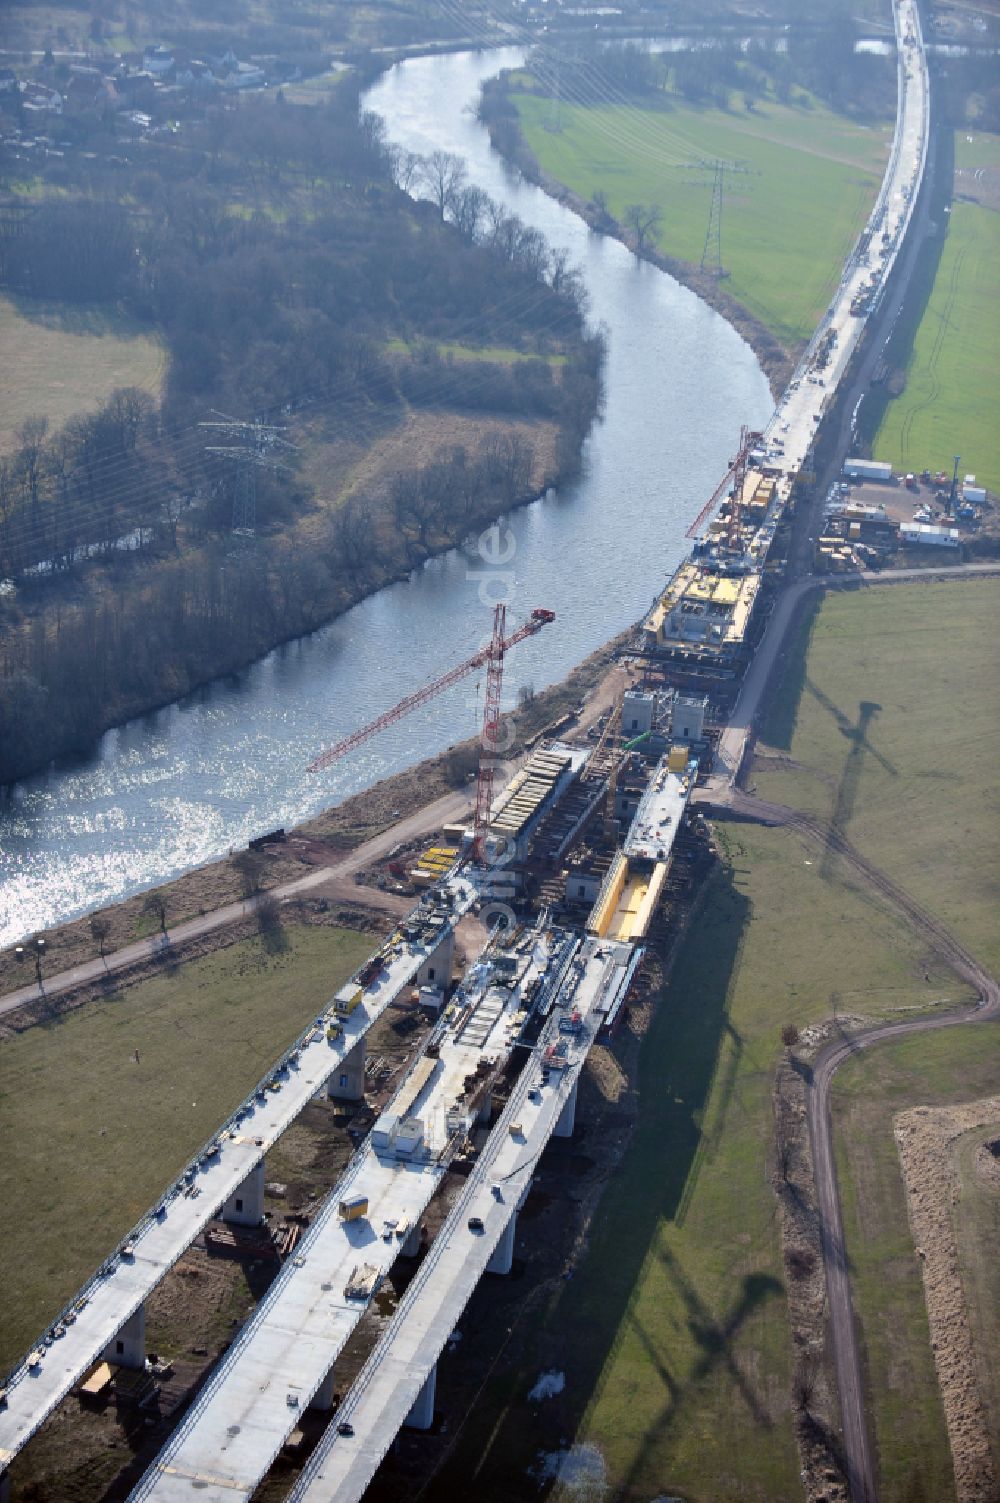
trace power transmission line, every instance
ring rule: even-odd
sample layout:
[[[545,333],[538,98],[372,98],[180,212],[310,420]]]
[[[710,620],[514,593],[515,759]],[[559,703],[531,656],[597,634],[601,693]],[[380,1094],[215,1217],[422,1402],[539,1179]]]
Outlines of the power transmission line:
[[[259,418],[249,421],[227,418],[224,414],[220,414],[224,421],[208,421],[198,424],[203,428],[221,429],[235,438],[242,438],[244,442],[229,446],[205,445],[206,452],[231,456],[237,462],[233,502],[232,534],[239,537],[254,538],[256,534],[256,474],[259,467],[282,469],[287,468],[269,457],[267,451],[277,443],[290,450],[296,447],[280,436],[284,429],[264,422]]]

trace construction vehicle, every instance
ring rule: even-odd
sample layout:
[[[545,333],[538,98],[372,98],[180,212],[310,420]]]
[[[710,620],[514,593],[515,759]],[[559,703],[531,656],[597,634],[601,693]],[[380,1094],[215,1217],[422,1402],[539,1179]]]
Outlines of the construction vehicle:
[[[366,987],[379,975],[385,967],[385,961],[382,954],[378,954],[368,961],[359,973],[357,979],[360,987]]]

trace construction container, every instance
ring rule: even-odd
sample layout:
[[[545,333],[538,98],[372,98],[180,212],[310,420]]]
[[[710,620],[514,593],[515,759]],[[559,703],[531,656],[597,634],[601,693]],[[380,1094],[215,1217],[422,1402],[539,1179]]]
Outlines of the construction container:
[[[419,1148],[423,1142],[424,1136],[424,1126],[420,1118],[407,1118],[399,1124],[395,1136],[395,1150],[397,1157],[411,1157]]]
[[[340,1201],[338,1210],[341,1221],[348,1222],[365,1218],[368,1212],[369,1202],[367,1195],[356,1194]]]
[[[688,749],[683,746],[673,746],[668,754],[667,767],[670,773],[682,773],[687,770],[688,758]]]
[[[864,480],[880,481],[886,483],[892,480],[892,467],[890,463],[858,458],[848,458],[843,465],[843,474],[848,478],[858,478]]]
[[[363,989],[354,982],[350,982],[339,990],[334,999],[334,1009],[338,1016],[343,1017],[349,1016],[361,1002],[363,998]]]

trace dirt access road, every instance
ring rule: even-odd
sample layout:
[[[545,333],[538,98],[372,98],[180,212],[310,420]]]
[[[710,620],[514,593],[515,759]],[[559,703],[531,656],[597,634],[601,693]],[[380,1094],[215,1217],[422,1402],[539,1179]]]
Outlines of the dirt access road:
[[[948,929],[913,900],[909,894],[853,847],[841,832],[795,810],[731,789],[726,798],[715,805],[721,812],[774,826],[790,827],[840,856],[865,883],[871,886],[896,909],[913,931],[980,994],[977,1005],[940,1016],[879,1024],[850,1033],[845,1030],[817,1055],[807,1087],[806,1102],[820,1221],[821,1247],[825,1268],[835,1372],[842,1413],[845,1465],[853,1503],[877,1503],[878,1493],[872,1439],[866,1419],[864,1388],[833,1152],[830,1092],[836,1071],[844,1061],[859,1050],[914,1034],[964,1025],[1000,1017],[1000,984],[974,960]]]
[[[954,579],[972,579],[1000,575],[999,560],[920,569],[868,571],[847,578],[809,575],[788,585],[778,598],[761,640],[742,683],[737,701],[720,739],[717,754],[717,770],[708,781],[713,797],[720,798],[726,785],[737,782],[772,673],[782,660],[790,629],[804,600],[818,591],[868,588],[874,586]]]
[[[395,845],[422,837],[448,823],[464,820],[472,809],[469,793],[460,790],[439,798],[329,865],[315,868],[297,879],[183,922],[165,934],[157,934],[126,946],[102,959],[96,959],[45,979],[43,983],[24,986],[0,998],[0,1016],[42,997],[50,998],[162,954],[165,947],[177,946],[252,916],[264,900],[280,902],[323,887],[344,901],[358,901],[359,892],[353,881],[355,873],[385,856]],[[365,889],[366,903],[376,901],[394,915],[402,915],[413,907],[413,900]]]

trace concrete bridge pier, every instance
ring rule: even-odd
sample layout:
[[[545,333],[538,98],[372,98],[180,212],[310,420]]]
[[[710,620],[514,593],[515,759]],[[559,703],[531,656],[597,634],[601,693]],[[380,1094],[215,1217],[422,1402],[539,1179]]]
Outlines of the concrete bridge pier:
[[[575,1125],[575,1113],[576,1109],[578,1081],[575,1081],[571,1091],[564,1104],[559,1117],[553,1130],[553,1136],[561,1138],[568,1138],[572,1137]]]
[[[335,1376],[335,1368],[332,1366],[309,1403],[309,1409],[321,1412],[329,1412],[333,1406],[335,1390],[334,1384]]]
[[[434,1364],[404,1422],[407,1427],[428,1431],[433,1425],[436,1390],[436,1363]]]
[[[367,1054],[366,1037],[362,1036],[346,1056],[331,1076],[328,1083],[327,1094],[330,1099],[358,1102],[364,1100],[365,1078],[365,1069]]]
[[[477,1122],[481,1125],[488,1125],[491,1119],[493,1106],[493,1100],[492,1091],[487,1091],[481,1103],[477,1117]]]
[[[414,1258],[419,1255],[422,1244],[421,1226],[418,1220],[411,1228],[400,1248],[400,1255],[407,1258]]]
[[[261,1224],[264,1214],[264,1189],[265,1175],[264,1160],[260,1161],[224,1204],[220,1213],[220,1219],[229,1224],[242,1226],[255,1227]]]
[[[515,1209],[486,1267],[486,1272],[503,1276],[510,1273],[513,1261],[514,1246],[517,1220],[517,1210]]]
[[[420,966],[414,979],[414,986],[419,987],[426,984],[440,985],[447,988],[451,980],[454,961],[454,931],[450,930]]]
[[[145,1333],[145,1307],[141,1304],[120,1329],[103,1353],[103,1359],[110,1364],[133,1369],[140,1369],[144,1367],[146,1354]]]

